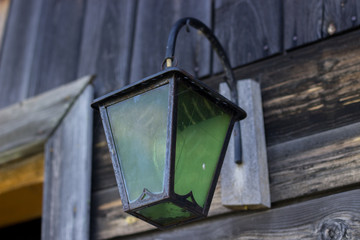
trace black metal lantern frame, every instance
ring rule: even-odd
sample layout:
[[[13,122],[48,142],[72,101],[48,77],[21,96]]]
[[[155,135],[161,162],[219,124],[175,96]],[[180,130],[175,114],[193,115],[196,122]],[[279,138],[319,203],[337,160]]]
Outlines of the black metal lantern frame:
[[[238,106],[207,86],[203,83],[184,71],[172,66],[171,62],[173,58],[174,46],[177,34],[182,25],[189,24],[193,24],[208,35],[211,35],[210,41],[218,47],[219,43],[213,35],[208,33],[210,30],[203,24],[195,19],[187,18],[179,21],[170,35],[167,50],[167,56],[165,60],[167,67],[166,69],[156,74],[143,79],[133,84],[112,92],[95,100],[92,104],[92,107],[100,111],[101,116],[118,186],[123,206],[125,212],[152,224],[159,228],[164,229],[206,217],[208,213],[228,144],[234,124],[238,121],[246,117],[246,113]],[[141,94],[158,88],[168,84],[169,87],[168,100],[166,148],[164,174],[164,187],[162,193],[153,193],[145,188],[140,196],[134,201],[130,201],[127,192],[125,180],[122,174],[122,168],[112,132],[108,115],[107,108],[112,105]],[[190,89],[208,100],[232,116],[220,154],[205,203],[202,207],[197,204],[191,192],[183,196],[175,193],[174,188],[175,161],[178,107],[178,98],[179,84],[185,85]],[[191,217],[179,222],[171,222],[164,224],[160,224],[138,213],[141,210],[162,203],[166,203],[170,202],[191,213]],[[222,58],[230,66],[223,50],[220,45],[220,49],[214,49],[221,53]],[[231,67],[227,75],[232,75]]]

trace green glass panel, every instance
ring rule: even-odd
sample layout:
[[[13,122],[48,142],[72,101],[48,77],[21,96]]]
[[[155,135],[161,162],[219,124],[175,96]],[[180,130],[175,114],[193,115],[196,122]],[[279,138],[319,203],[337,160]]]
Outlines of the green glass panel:
[[[122,172],[124,178],[129,201],[132,202],[139,198],[145,188],[154,193],[159,193],[163,192],[164,186],[164,168],[166,155],[167,122],[169,85],[168,84],[107,107],[108,115],[118,157],[119,158]]]
[[[159,225],[166,226],[178,223],[192,218],[197,217],[194,214],[170,202],[164,202],[166,203],[162,203],[149,207],[136,211],[139,214],[159,224]]]
[[[177,118],[178,122],[176,144],[175,176],[174,189],[176,194],[185,195],[192,192],[195,200],[199,206],[204,207],[216,168],[221,151],[231,119],[231,116],[212,102],[202,96],[186,86],[182,83],[179,83],[178,106],[178,114]]]

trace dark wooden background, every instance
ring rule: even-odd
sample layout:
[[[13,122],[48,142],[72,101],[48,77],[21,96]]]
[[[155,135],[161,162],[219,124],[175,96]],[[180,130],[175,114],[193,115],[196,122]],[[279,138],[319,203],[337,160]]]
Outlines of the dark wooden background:
[[[261,82],[273,209],[261,212],[231,212],[220,205],[219,194],[215,194],[214,204],[211,215],[222,215],[169,232],[152,231],[137,237],[152,238],[174,238],[184,236],[201,238],[278,239],[333,239],[331,234],[338,234],[345,239],[360,239],[360,215],[359,195],[360,165],[360,0],[354,0],[127,0],[25,0],[11,0],[6,26],[2,41],[0,60],[0,109],[88,74],[96,74],[95,95],[99,96],[159,71],[165,52],[167,37],[172,24],[181,17],[189,16],[198,18],[212,28],[227,52],[238,79],[251,78]],[[130,217],[122,212],[112,168],[99,116],[95,113],[92,185],[92,205],[91,229],[93,238],[113,238],[149,230],[149,226]],[[223,80],[222,70],[207,41],[193,29],[189,34],[182,30],[178,39],[176,55],[180,67],[201,78],[216,89]]]

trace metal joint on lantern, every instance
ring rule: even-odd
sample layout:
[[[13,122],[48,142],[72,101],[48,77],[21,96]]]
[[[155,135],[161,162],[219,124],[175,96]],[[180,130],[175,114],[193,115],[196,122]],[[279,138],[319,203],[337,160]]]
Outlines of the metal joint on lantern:
[[[172,59],[171,58],[167,58],[166,61],[166,66],[167,68],[172,67]]]
[[[107,141],[124,210],[128,213],[163,229],[196,220],[207,216],[233,127],[236,122],[246,117],[246,113],[240,107],[189,74],[175,67],[167,67],[165,70],[94,100],[92,107],[100,111]],[[172,66],[173,55],[164,59],[167,66]],[[187,20],[188,24],[192,26],[192,20]]]

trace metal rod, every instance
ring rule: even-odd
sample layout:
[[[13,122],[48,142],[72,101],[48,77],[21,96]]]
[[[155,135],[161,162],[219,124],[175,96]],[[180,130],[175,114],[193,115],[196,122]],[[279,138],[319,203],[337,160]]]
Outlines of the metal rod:
[[[177,36],[181,28],[186,25],[186,27],[191,26],[196,29],[200,31],[210,42],[213,48],[217,54],[224,69],[226,78],[225,77],[226,82],[230,89],[231,95],[231,99],[234,103],[238,104],[238,93],[236,83],[232,69],[228,58],[222,46],[211,30],[202,22],[194,18],[187,17],[179,20],[174,24],[170,31],[167,44],[165,57],[166,67],[172,67],[172,60],[174,57],[175,48]],[[242,162],[242,152],[241,135],[241,131],[239,122],[236,122],[234,127],[235,153],[235,162],[239,164]]]

